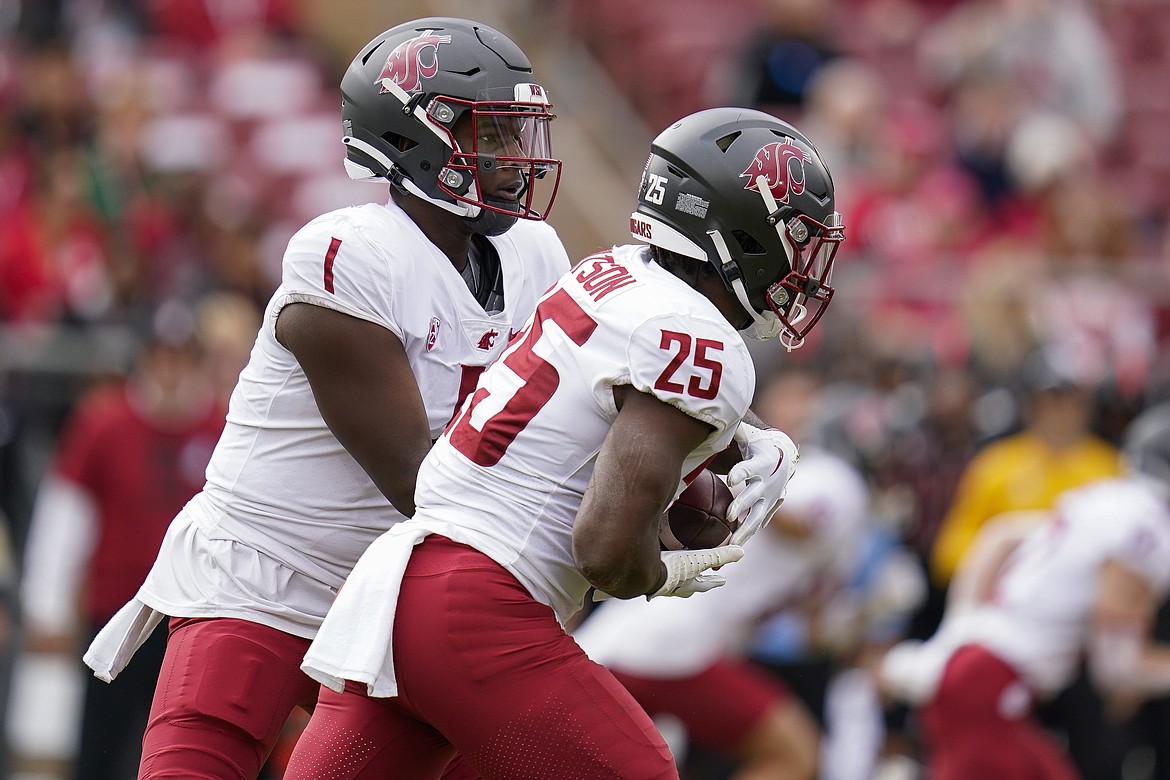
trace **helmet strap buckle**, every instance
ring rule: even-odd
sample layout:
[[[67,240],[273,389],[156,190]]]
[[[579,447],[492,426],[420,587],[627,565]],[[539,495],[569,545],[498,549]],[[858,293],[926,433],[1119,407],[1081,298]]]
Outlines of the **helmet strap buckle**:
[[[402,110],[403,114],[408,115],[412,114],[424,98],[426,93],[421,91],[419,91],[411,95],[407,101],[403,105]]]

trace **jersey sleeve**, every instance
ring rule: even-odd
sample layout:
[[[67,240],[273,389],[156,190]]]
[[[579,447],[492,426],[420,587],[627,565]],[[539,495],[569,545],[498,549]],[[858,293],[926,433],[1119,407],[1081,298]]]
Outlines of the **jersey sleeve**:
[[[1097,514],[1094,519],[1104,539],[1099,542],[1108,552],[1108,556],[1122,565],[1140,574],[1161,597],[1170,589],[1170,517],[1161,498],[1143,486],[1123,481],[1105,484],[1095,497]]]
[[[322,306],[386,327],[402,340],[403,334],[395,319],[392,268],[387,255],[375,247],[352,222],[343,217],[331,215],[311,222],[295,234],[288,244],[283,261],[281,286],[277,303],[279,309],[292,302],[303,302]]]
[[[628,347],[628,364],[630,368],[630,385],[647,393],[716,428],[717,444],[725,445],[749,407],[755,383],[754,365],[742,339],[727,326],[697,318],[674,315],[648,319],[633,331]]]

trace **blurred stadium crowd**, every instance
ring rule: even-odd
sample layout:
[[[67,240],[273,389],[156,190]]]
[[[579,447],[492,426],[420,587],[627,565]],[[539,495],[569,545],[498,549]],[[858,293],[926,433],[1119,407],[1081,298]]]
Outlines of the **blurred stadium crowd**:
[[[79,402],[140,366],[143,347],[159,342],[197,345],[198,372],[224,394],[244,361],[264,303],[277,283],[283,244],[302,223],[328,209],[384,197],[383,189],[348,181],[343,170],[336,86],[357,42],[414,15],[463,15],[501,27],[529,51],[564,120],[554,125],[554,149],[566,159],[567,197],[551,217],[575,258],[623,237],[625,202],[593,233],[577,224],[611,179],[636,182],[642,161],[623,165],[621,155],[689,111],[720,104],[755,105],[796,124],[816,143],[834,175],[848,238],[836,265],[837,300],[808,346],[781,358],[759,356],[758,408],[766,420],[772,404],[803,404],[806,440],[845,456],[869,479],[874,533],[907,563],[898,583],[878,592],[859,567],[856,611],[818,640],[790,614],[763,627],[752,651],[791,683],[824,720],[827,680],[861,660],[865,646],[931,633],[963,542],[935,543],[955,519],[958,488],[975,452],[1034,423],[1044,397],[1072,393],[1085,401],[1047,424],[1114,444],[1135,413],[1170,396],[1170,10],[1165,0],[521,0],[397,3],[252,0],[0,0],[0,516],[5,676],[37,647],[21,610],[22,574],[38,490]],[[1165,701],[1103,717],[1102,744],[1070,744],[1087,778],[1170,778]],[[51,776],[70,760],[50,737],[41,759],[33,714],[7,706],[5,776]],[[105,618],[93,605],[122,603],[125,596],[91,592],[101,580],[75,571],[74,651]],[[840,777],[868,777],[883,751],[914,757],[913,723],[892,709],[873,728],[886,736],[871,765]],[[799,368],[813,392],[786,395],[780,379]],[[569,51],[591,68],[567,77],[554,59]],[[724,776],[694,761],[693,780]],[[158,540],[163,528],[143,528],[138,540]],[[1022,504],[1052,500],[1041,488]]]

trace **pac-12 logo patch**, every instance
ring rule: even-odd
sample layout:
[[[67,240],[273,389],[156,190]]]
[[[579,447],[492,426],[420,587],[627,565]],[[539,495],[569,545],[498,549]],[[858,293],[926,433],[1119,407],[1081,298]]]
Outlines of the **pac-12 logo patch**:
[[[770,143],[760,148],[748,168],[739,175],[748,177],[749,181],[745,189],[759,192],[758,177],[763,176],[767,186],[777,203],[788,204],[791,195],[799,195],[805,191],[805,178],[804,163],[810,161],[810,156],[788,138],[784,140]]]
[[[429,352],[433,349],[437,341],[440,325],[440,320],[436,317],[432,317],[426,342],[426,351]]]
[[[451,35],[436,35],[433,30],[427,30],[418,36],[399,44],[389,55],[376,81],[380,86],[379,93],[384,94],[390,92],[387,82],[392,82],[408,93],[420,90],[423,79],[435,76],[439,68],[439,45],[452,42]]]

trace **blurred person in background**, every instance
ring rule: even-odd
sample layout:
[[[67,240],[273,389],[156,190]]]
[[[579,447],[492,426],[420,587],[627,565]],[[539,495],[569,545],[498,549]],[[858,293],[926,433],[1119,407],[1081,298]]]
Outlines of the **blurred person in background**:
[[[836,461],[863,480],[865,502],[858,527],[838,543],[837,564],[830,573],[821,573],[807,600],[798,600],[765,617],[746,641],[748,657],[774,674],[804,702],[822,730],[818,775],[823,780],[864,780],[884,770],[885,745],[889,737],[883,718],[883,704],[866,669],[873,656],[904,636],[911,615],[922,601],[926,579],[900,538],[900,519],[891,496],[896,487],[885,474],[889,469],[877,452],[898,446],[912,384],[909,364],[888,362],[881,370],[885,392],[844,400],[854,392],[807,369],[785,369],[762,389],[759,407],[771,421],[798,429],[804,449]],[[820,503],[830,507],[840,501],[822,498]],[[856,413],[856,420],[841,420]]]
[[[930,86],[945,92],[961,89],[963,84],[986,79],[1005,87],[1015,111],[1055,111],[1078,123],[1097,143],[1105,143],[1116,133],[1122,110],[1120,73],[1116,54],[1090,2],[1059,0],[977,0],[958,4],[925,29],[919,43],[920,67]]]
[[[73,658],[136,591],[173,517],[201,487],[211,451],[223,427],[225,410],[206,370],[207,345],[199,340],[194,312],[183,303],[170,301],[157,308],[134,368],[126,380],[93,388],[73,409],[36,498],[25,556],[21,595],[25,654],[64,654]],[[85,689],[79,744],[72,775],[80,780],[119,780],[135,773],[145,725],[165,644],[165,635],[159,632],[142,647],[141,658],[116,687],[90,677]],[[15,717],[36,718],[35,712],[17,712]]]
[[[800,116],[810,87],[822,68],[842,54],[834,30],[837,4],[815,0],[768,0],[761,4],[762,17],[760,25],[745,43],[745,53],[739,63],[739,74],[728,100],[736,104],[754,107],[790,119]]]
[[[1120,473],[1121,461],[1117,447],[1093,433],[1095,383],[1078,376],[1061,355],[1041,350],[1025,361],[1021,383],[1023,388],[1022,429],[984,446],[963,470],[953,499],[940,526],[931,553],[931,572],[937,583],[946,587],[982,525],[993,517],[1008,511],[1049,509],[1057,496],[1069,488]]]
[[[108,313],[115,301],[115,270],[108,237],[96,211],[86,199],[87,175],[84,156],[80,151],[66,147],[49,153],[39,162],[33,194],[0,218],[0,322],[22,325],[45,325],[60,322],[84,322],[97,320]]]
[[[937,633],[925,643],[911,642],[893,647],[880,664],[880,677],[888,692],[919,707],[931,780],[1070,780],[1083,776],[1060,745],[1034,716],[1037,703],[1058,693],[1073,680],[1084,655],[1095,687],[1128,702],[1170,693],[1170,645],[1151,642],[1150,631],[1156,611],[1170,589],[1170,406],[1163,404],[1141,413],[1127,429],[1123,446],[1128,470],[1122,477],[1101,479],[1063,493],[1048,508],[1003,513],[982,529],[951,584],[945,617]],[[1071,735],[1068,748],[1103,749],[1101,734]]]
[[[1094,432],[1097,378],[1079,373],[1080,366],[1063,351],[1052,348],[1038,350],[1024,361],[1020,381],[1023,390],[1021,415],[1023,428],[986,445],[975,454],[961,476],[953,500],[941,524],[931,554],[931,573],[937,587],[947,589],[982,526],[997,515],[1018,510],[1049,510],[1058,496],[1068,489],[1119,474],[1123,465],[1117,447]],[[1069,689],[1045,705],[1042,715],[1045,722],[1067,734],[1073,757],[1084,777],[1112,778],[1119,772],[1127,740],[1124,724],[1108,717],[1085,674],[1072,679]]]
[[[303,655],[359,554],[383,531],[413,514],[417,467],[487,366],[532,313],[537,299],[568,267],[568,258],[554,230],[544,223],[561,171],[549,145],[550,104],[525,55],[508,37],[483,24],[455,18],[429,18],[400,24],[374,37],[354,58],[341,83],[345,168],[353,179],[389,184],[389,200],[326,213],[295,233],[284,254],[282,282],[267,306],[251,355],[231,395],[226,426],[209,463],[205,488],[174,518],[143,586],[97,637],[84,658],[100,679],[113,680],[162,620],[169,617],[169,640],[144,741],[139,777],[255,778],[295,708],[313,709],[320,686],[299,670]]]

